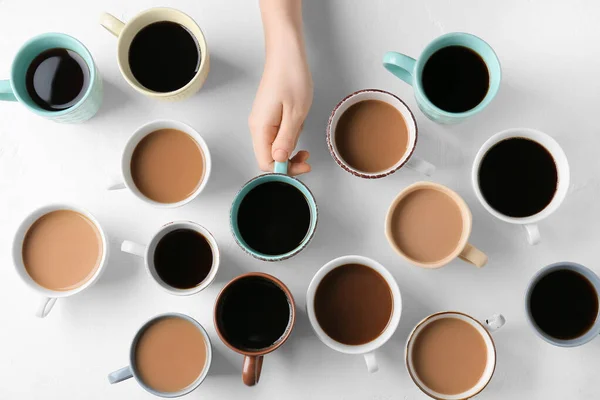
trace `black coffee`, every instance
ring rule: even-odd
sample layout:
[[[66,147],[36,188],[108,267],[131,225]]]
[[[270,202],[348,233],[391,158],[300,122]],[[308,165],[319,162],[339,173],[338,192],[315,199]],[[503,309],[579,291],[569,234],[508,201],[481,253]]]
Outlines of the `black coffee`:
[[[250,351],[264,349],[276,343],[286,333],[290,320],[291,306],[285,293],[280,287],[271,281],[261,277],[252,277],[240,279],[229,286],[219,300],[216,313],[218,327],[225,340],[238,349]]]
[[[296,249],[306,237],[311,223],[311,215],[308,201],[301,191],[293,186],[282,182],[268,182],[259,185],[252,189],[246,194],[239,207],[237,219],[238,227],[241,236],[247,245],[256,251],[268,255],[281,255]]]
[[[556,164],[552,156],[545,147],[534,141],[523,138],[511,138],[502,141],[490,148],[481,161],[478,180],[481,193],[488,204],[494,209],[500,213],[510,217],[526,217],[536,214],[544,209],[552,200],[557,189],[558,181],[558,173]]]
[[[477,53],[467,47],[454,45],[442,48],[429,57],[425,65],[422,74],[422,82],[424,91],[428,99],[437,107],[448,112],[459,113],[469,111],[483,101],[489,89],[489,73],[486,63]]]
[[[181,88],[191,81],[197,72],[201,61],[200,49],[195,37],[183,26],[174,22],[164,21],[150,24],[139,31],[133,39],[129,51],[129,64],[133,75],[141,85],[150,90],[157,92],[171,92]]]
[[[202,234],[190,229],[177,229],[166,234],[157,244],[154,255],[154,266],[159,277],[167,284],[175,288],[184,289],[194,288],[204,281],[210,272],[213,264],[213,253],[209,242]]]
[[[53,48],[40,53],[29,65],[26,75],[26,89],[33,102],[43,109],[50,111],[59,111],[67,109],[78,103],[84,96],[89,84],[90,74],[89,68],[83,58],[74,51],[62,48]]]
[[[532,291],[529,303],[530,312],[537,326],[545,333],[557,339],[568,340],[577,338],[585,334],[593,325],[598,315],[599,305],[598,294],[590,281],[580,273],[569,270],[559,270],[550,273],[539,280]]]

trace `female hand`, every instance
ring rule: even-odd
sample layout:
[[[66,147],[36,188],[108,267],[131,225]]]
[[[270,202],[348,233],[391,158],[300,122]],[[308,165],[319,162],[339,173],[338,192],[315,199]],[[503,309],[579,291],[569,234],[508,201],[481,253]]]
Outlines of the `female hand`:
[[[264,171],[273,171],[274,161],[283,162],[290,160],[288,171],[292,176],[308,172],[311,168],[307,161],[309,157],[308,151],[301,151],[293,155],[300,134],[311,105],[313,96],[313,84],[305,53],[301,29],[297,29],[298,23],[287,25],[278,21],[267,26],[270,15],[266,15],[263,9],[263,20],[265,24],[266,48],[266,61],[262,77],[249,118],[249,125],[252,136],[254,151],[260,168]]]

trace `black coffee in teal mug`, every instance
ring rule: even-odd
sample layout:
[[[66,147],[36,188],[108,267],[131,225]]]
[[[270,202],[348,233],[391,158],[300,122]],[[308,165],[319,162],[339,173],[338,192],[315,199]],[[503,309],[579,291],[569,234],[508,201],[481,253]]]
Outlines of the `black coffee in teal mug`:
[[[460,122],[480,112],[490,103],[497,93],[501,82],[501,70],[500,63],[494,51],[486,42],[474,35],[459,32],[442,35],[428,44],[417,59],[395,52],[388,52],[384,55],[383,64],[392,74],[413,86],[418,106],[429,119],[442,124],[451,124]]]
[[[73,37],[62,33],[45,33],[32,38],[21,47],[13,60],[9,80],[0,80],[0,101],[18,101],[34,113],[50,120],[61,123],[81,123],[93,117],[101,106],[103,95],[103,88],[101,76],[90,52],[82,43]],[[41,104],[54,102],[63,103],[59,108],[44,108]],[[37,64],[37,69],[31,69]],[[76,59],[79,64],[74,64]],[[38,93],[38,88],[42,93]],[[38,99],[34,100],[37,95]]]
[[[299,180],[288,175],[288,163],[275,162],[274,173],[265,174],[254,178],[245,184],[235,197],[231,208],[230,219],[232,232],[236,241],[243,250],[254,257],[266,261],[279,261],[287,259],[295,255],[304,249],[313,237],[316,228],[318,213],[315,199],[308,187]]]

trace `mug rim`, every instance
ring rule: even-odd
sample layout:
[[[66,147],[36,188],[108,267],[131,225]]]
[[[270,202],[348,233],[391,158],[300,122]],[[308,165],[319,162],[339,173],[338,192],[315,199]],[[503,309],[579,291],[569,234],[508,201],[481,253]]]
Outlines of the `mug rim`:
[[[306,309],[308,318],[312,328],[318,338],[326,345],[332,349],[343,353],[355,355],[361,355],[372,352],[383,346],[393,335],[397,329],[402,315],[402,299],[401,292],[397,283],[391,272],[380,263],[368,257],[357,255],[344,255],[329,261],[316,272],[308,286],[306,297]],[[384,278],[391,294],[392,298],[392,311],[385,329],[374,339],[366,343],[358,345],[350,345],[339,342],[328,335],[321,327],[316,317],[316,313],[314,309],[314,301],[318,287],[324,278],[333,270],[349,263],[359,263],[372,269]]]
[[[295,301],[289,288],[280,280],[272,275],[261,272],[249,272],[238,276],[229,281],[220,291],[216,298],[213,313],[213,321],[216,332],[222,342],[231,350],[239,354],[246,356],[263,356],[272,352],[279,348],[288,340],[295,325],[296,317],[296,310]],[[285,294],[290,305],[290,315],[287,328],[283,335],[272,345],[266,348],[254,351],[240,349],[232,345],[229,341],[225,339],[218,322],[218,316],[219,304],[225,292],[231,285],[240,280],[252,277],[257,277],[265,279],[277,285]]]
[[[170,7],[151,7],[141,11],[127,21],[123,22],[124,26],[120,34],[117,39],[117,61],[121,74],[129,84],[133,88],[140,93],[151,97],[162,98],[173,97],[184,92],[192,86],[197,79],[201,76],[202,72],[206,67],[208,58],[208,47],[204,33],[194,19],[186,13],[178,9]],[[180,88],[169,92],[160,92],[154,91],[145,87],[136,80],[132,80],[126,73],[119,56],[119,52],[123,44],[124,33],[128,33],[131,28],[133,22],[139,19],[143,16],[150,14],[162,13],[165,12],[172,12],[177,13],[186,18],[188,18],[191,24],[198,29],[199,36],[190,31],[190,33],[198,42],[198,47],[200,55],[200,63],[196,72],[189,82]],[[146,24],[132,34],[133,39],[141,30],[150,24]],[[164,19],[161,21],[170,21]],[[178,22],[180,25],[186,26]]]
[[[85,209],[81,207],[68,203],[51,203],[35,209],[26,215],[21,221],[13,237],[12,252],[13,265],[19,277],[27,286],[43,296],[51,298],[62,298],[71,296],[85,290],[96,282],[104,271],[108,262],[109,250],[107,236],[95,216]],[[100,235],[102,247],[102,255],[95,272],[90,278],[81,285],[72,289],[63,291],[53,290],[45,287],[36,282],[27,271],[22,258],[22,250],[24,238],[32,225],[42,217],[50,212],[64,210],[76,212],[85,217],[94,224]]]
[[[408,186],[398,193],[390,205],[386,214],[385,223],[385,234],[389,244],[395,252],[411,264],[428,269],[435,269],[443,267],[458,257],[467,245],[472,231],[472,214],[469,207],[463,198],[456,192],[444,185],[428,181],[419,181]],[[422,262],[410,257],[401,249],[393,238],[392,227],[392,217],[400,202],[411,193],[423,189],[430,189],[439,191],[449,196],[460,209],[463,223],[461,237],[455,249],[449,254],[440,260],[433,262]]]
[[[480,394],[489,384],[495,372],[497,361],[497,350],[492,335],[482,323],[473,317],[465,313],[457,311],[441,311],[432,314],[424,318],[419,322],[415,326],[411,331],[407,339],[405,346],[405,365],[411,379],[420,390],[425,394],[437,400],[445,400],[447,399],[435,396],[430,393],[418,383],[409,366],[408,350],[411,343],[415,337],[415,332],[426,323],[433,318],[446,315],[452,318],[451,315],[459,315],[466,318],[480,327],[482,331],[486,333],[492,346],[494,357],[492,369],[489,377],[479,391],[466,397],[459,399],[462,400],[466,400],[474,397]]]
[[[80,41],[76,38],[65,33],[57,32],[47,32],[32,37],[22,44],[14,58],[11,64],[10,75],[10,83],[13,93],[20,103],[24,105],[33,112],[44,117],[59,117],[71,113],[77,109],[90,97],[96,78],[97,72],[93,57],[88,48]],[[32,107],[33,100],[30,102],[23,98],[14,85],[14,83],[18,78],[19,73],[16,68],[16,64],[25,49],[35,43],[47,39],[56,39],[70,41],[80,48],[84,55],[75,50],[71,50],[79,54],[88,68],[90,76],[88,86],[82,98],[75,104],[65,109],[57,111],[46,110],[38,106]],[[92,61],[91,66],[86,58]],[[53,48],[49,46],[46,50]],[[36,56],[42,53],[37,53]],[[26,75],[26,70],[23,75]]]
[[[199,387],[203,383],[207,376],[212,362],[212,344],[209,336],[206,330],[197,320],[186,314],[175,312],[165,312],[157,315],[147,320],[137,330],[131,342],[129,352],[129,365],[131,373],[138,384],[141,387],[149,393],[164,398],[175,398],[183,396],[190,393]],[[154,389],[144,383],[142,379],[138,376],[135,364],[135,356],[137,343],[145,331],[154,323],[164,318],[179,318],[184,319],[192,323],[201,333],[204,337],[207,349],[207,354],[205,366],[200,375],[187,387],[176,392],[162,392]]]
[[[129,192],[133,193],[137,198],[157,208],[167,209],[180,207],[194,200],[205,188],[209,180],[212,168],[212,160],[209,148],[203,137],[193,128],[187,124],[176,120],[168,119],[158,119],[146,123],[136,129],[128,139],[123,149],[121,157],[121,173],[124,184]],[[131,161],[133,153],[141,141],[150,134],[161,129],[174,129],[185,133],[193,140],[197,143],[201,150],[204,162],[204,174],[198,186],[192,194],[180,201],[172,203],[162,203],[151,199],[144,195],[137,187],[131,175]]]
[[[361,178],[370,179],[377,179],[385,177],[394,173],[403,167],[410,159],[414,153],[418,140],[418,126],[413,112],[404,101],[392,93],[384,90],[371,88],[372,89],[364,89],[356,91],[348,95],[338,102],[332,111],[329,117],[326,130],[326,139],[329,151],[332,157],[341,168],[353,175]],[[384,102],[390,105],[400,113],[409,130],[413,126],[415,133],[414,140],[410,141],[410,145],[397,163],[391,167],[381,171],[371,173],[358,170],[352,167],[341,158],[334,146],[335,131],[332,131],[332,124],[337,117],[338,121],[347,109],[338,116],[339,109],[350,100],[354,97],[370,93],[376,93],[392,99],[401,103],[408,111],[408,115],[401,111],[393,104],[389,101]],[[410,115],[410,120],[406,119]]]
[[[577,347],[585,344],[597,337],[600,332],[600,308],[593,324],[590,329],[580,336],[569,340],[555,338],[550,335],[545,333],[536,323],[531,313],[529,305],[530,299],[534,288],[541,279],[551,273],[557,270],[571,270],[581,274],[591,283],[597,295],[600,305],[600,279],[593,270],[579,263],[568,261],[560,261],[545,266],[536,272],[530,280],[526,290],[524,302],[526,318],[536,335],[548,343],[555,346],[562,347]]]
[[[259,260],[270,262],[274,262],[286,260],[298,254],[308,246],[315,234],[318,222],[318,208],[315,197],[306,184],[294,177],[286,174],[278,173],[266,173],[257,176],[246,182],[238,191],[234,197],[230,210],[230,230],[235,241],[244,252]],[[236,208],[236,204],[242,192],[253,183],[262,180],[267,180],[274,177],[279,181],[293,186],[297,184],[304,188],[310,196],[307,201],[311,216],[311,222],[307,234],[300,244],[294,249],[286,253],[278,255],[268,255],[257,251],[248,246],[243,239],[237,235],[234,226],[234,216],[239,210],[239,203]],[[253,187],[247,190],[248,192],[260,184],[259,182]],[[243,202],[243,197],[239,202]]]
[[[485,209],[493,216],[505,222],[513,224],[524,225],[538,222],[546,218],[558,209],[566,197],[570,180],[570,169],[566,155],[558,142],[551,136],[541,131],[530,128],[509,128],[496,133],[486,140],[478,151],[473,162],[471,173],[471,181],[476,197]],[[524,217],[511,217],[503,214],[491,207],[482,194],[479,184],[479,171],[481,163],[490,149],[501,142],[513,138],[522,138],[531,140],[543,147],[551,156],[556,167],[558,179],[557,180],[557,187],[551,201],[542,210],[535,214]],[[555,148],[555,150],[549,149],[548,143]],[[559,157],[562,161],[558,161]]]
[[[208,287],[214,282],[220,266],[220,251],[216,239],[207,228],[195,222],[187,220],[175,220],[167,223],[161,226],[152,236],[146,247],[144,258],[144,263],[145,269],[148,274],[157,285],[170,294],[178,296],[189,296],[200,292]],[[213,256],[213,262],[209,273],[197,286],[186,289],[182,289],[171,286],[158,277],[153,274],[156,269],[154,265],[153,257],[158,243],[163,239],[165,235],[171,232],[171,228],[177,229],[177,227],[187,228],[199,233],[206,239],[210,246]]]
[[[454,118],[465,118],[470,117],[480,112],[488,106],[498,93],[502,76],[502,73],[500,61],[496,53],[490,45],[483,39],[473,34],[465,32],[450,32],[437,37],[427,44],[420,54],[416,61],[414,69],[415,73],[415,79],[413,81],[415,87],[422,95],[422,100],[427,106],[431,108],[437,113],[443,117]],[[490,86],[483,100],[473,108],[464,112],[456,113],[449,112],[442,109],[433,104],[425,94],[422,84],[422,70],[431,56],[427,57],[427,59],[423,59],[423,55],[437,45],[443,38],[466,37],[479,42],[490,51],[498,65],[498,84],[493,88]],[[487,63],[480,53],[469,47],[480,56],[486,65],[491,78],[490,68]],[[441,49],[448,46],[437,48],[432,54]]]

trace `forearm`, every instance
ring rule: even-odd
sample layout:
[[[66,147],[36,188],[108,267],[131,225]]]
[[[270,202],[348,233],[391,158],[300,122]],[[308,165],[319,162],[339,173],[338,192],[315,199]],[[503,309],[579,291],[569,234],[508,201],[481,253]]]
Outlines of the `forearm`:
[[[302,0],[260,0],[261,15],[264,28],[265,40],[265,44],[267,59],[273,53],[279,52],[281,50],[296,50],[304,54],[304,45],[302,21]]]

